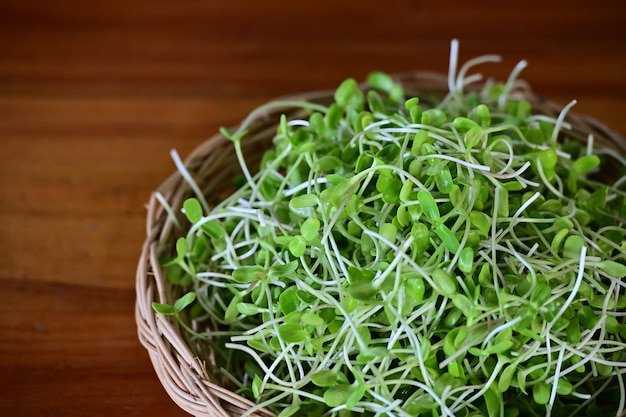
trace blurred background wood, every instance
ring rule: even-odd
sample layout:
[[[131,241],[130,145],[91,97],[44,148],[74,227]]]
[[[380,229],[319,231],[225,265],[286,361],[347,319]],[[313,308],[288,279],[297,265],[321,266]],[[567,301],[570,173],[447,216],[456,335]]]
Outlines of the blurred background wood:
[[[361,80],[372,70],[399,72],[415,70],[447,71],[450,39],[459,38],[461,61],[485,53],[502,54],[503,64],[483,66],[483,73],[503,78],[521,58],[530,62],[523,75],[538,93],[564,104],[577,98],[576,111],[594,116],[622,134],[626,134],[626,3],[606,0],[494,2],[388,0],[384,2],[342,1],[293,2],[284,0],[256,1],[97,0],[89,2],[26,0],[0,0],[0,322],[0,415],[39,416],[108,415],[183,416],[159,385],[146,353],[137,341],[133,312],[135,267],[144,237],[144,206],[151,191],[174,170],[168,151],[174,147],[184,156],[221,126],[235,124],[256,106],[276,96],[308,90],[333,88],[347,76]]]

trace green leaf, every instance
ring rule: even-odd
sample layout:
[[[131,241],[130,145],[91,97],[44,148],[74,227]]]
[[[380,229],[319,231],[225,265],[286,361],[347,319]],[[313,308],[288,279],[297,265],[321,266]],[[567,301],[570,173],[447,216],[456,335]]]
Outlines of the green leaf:
[[[155,302],[152,303],[152,308],[153,308],[155,312],[165,315],[175,315],[177,311],[174,307],[168,304],[163,304]]]
[[[466,273],[470,273],[473,267],[474,254],[474,250],[470,247],[464,247],[459,256],[458,265],[461,271]]]
[[[444,321],[444,326],[447,328],[452,328],[456,327],[459,322],[459,320],[463,315],[462,311],[458,309],[452,309],[446,316],[446,317]]]
[[[431,139],[427,131],[421,129],[415,136],[413,140],[411,151],[412,155],[417,156],[423,155],[423,145],[428,143]],[[421,162],[418,164],[421,165]],[[421,113],[420,116],[421,118]]]
[[[187,274],[185,270],[178,264],[172,264],[168,266],[166,272],[166,276],[169,282],[176,285],[187,286],[192,284],[187,281],[191,278]]]
[[[235,282],[240,283],[250,283],[254,281],[263,280],[266,278],[265,268],[256,265],[254,266],[247,266],[241,267],[233,271],[232,277]]]
[[[354,391],[354,386],[347,384],[337,384],[328,388],[324,393],[323,397],[325,402],[327,406],[331,407],[335,407],[346,404],[350,396]]]
[[[554,253],[558,253],[561,249],[561,245],[566,236],[570,233],[570,229],[562,229],[557,232],[552,240],[551,245],[551,249]]]
[[[200,228],[211,238],[213,242],[221,241],[225,237],[225,232],[223,228],[220,224],[215,221],[207,221],[202,224]]]
[[[361,340],[366,346],[370,344],[371,340],[371,333],[368,327],[364,326],[363,327],[359,327],[356,332],[360,338]]]
[[[452,299],[453,303],[458,309],[462,311],[463,315],[469,318],[472,318],[476,316],[476,312],[474,302],[467,297],[463,294],[458,293],[453,295]]]
[[[320,171],[328,174],[336,171],[338,167],[342,166],[342,161],[338,157],[331,155],[326,155],[319,158],[317,162],[317,167]]]
[[[335,92],[334,97],[335,101],[339,106],[344,107],[348,104],[352,97],[358,90],[358,85],[356,81],[352,78],[348,78],[342,82]]]
[[[400,201],[400,195],[403,185],[402,181],[398,178],[394,178],[384,189],[382,192],[383,201],[389,204],[395,204]]]
[[[499,186],[495,189],[499,190],[497,194],[498,196],[498,209],[497,216],[505,218],[509,217],[509,194],[508,189],[502,186]],[[496,212],[492,215],[496,216]]]
[[[324,118],[326,125],[328,129],[336,129],[340,121],[344,114],[344,111],[342,107],[336,103],[332,103],[328,109]]]
[[[314,194],[304,194],[304,195],[293,197],[290,201],[290,206],[293,208],[298,209],[317,206],[318,202],[318,196]]]
[[[281,293],[279,297],[279,305],[280,309],[285,316],[297,310],[300,304],[300,300],[297,294],[297,289],[295,286],[291,286]]]
[[[405,292],[413,299],[418,302],[422,302],[425,292],[425,287],[424,280],[420,277],[416,277],[414,278],[410,278],[406,279],[405,284]]]
[[[235,295],[231,300],[228,305],[224,314],[224,320],[228,321],[232,321],[233,320],[237,317],[239,313],[237,307],[238,303],[242,300],[240,295]]]
[[[571,394],[573,390],[573,386],[566,378],[562,377],[558,379],[557,384],[557,393],[560,395],[569,395]]]
[[[239,302],[236,306],[239,313],[248,316],[252,316],[258,314],[260,311],[259,307],[255,304],[249,303]]]
[[[366,386],[363,384],[359,384],[353,391],[349,396],[347,400],[346,401],[346,409],[348,410],[352,410],[357,403],[362,399],[366,391]]]
[[[502,394],[496,389],[495,385],[491,385],[489,389],[485,391],[484,396],[485,401],[487,409],[487,416],[496,416],[500,415],[501,406],[503,402]]]
[[[447,117],[446,113],[442,110],[437,108],[426,109],[422,114],[421,123],[423,124],[430,125],[436,127],[440,126],[447,121]]]
[[[435,232],[440,239],[444,245],[450,252],[455,253],[459,250],[460,242],[456,236],[445,224],[441,223],[435,228]]]
[[[187,253],[188,249],[188,244],[187,240],[183,237],[179,237],[176,242],[176,251],[177,255],[176,260],[179,261],[183,260]]]
[[[435,180],[438,190],[443,193],[449,193],[452,191],[454,184],[450,170],[447,166],[445,166],[435,174]]]
[[[577,318],[572,318],[569,322],[566,332],[566,337],[568,341],[571,345],[576,345],[580,342],[581,338],[580,326],[579,322]]]
[[[254,398],[258,399],[261,393],[260,391],[261,389],[262,381],[258,374],[255,374],[252,384],[252,390]]]
[[[348,291],[351,297],[355,299],[364,301],[371,300],[378,292],[377,288],[373,286],[371,282],[367,281],[357,281],[349,286]]]
[[[203,217],[203,213],[202,208],[199,202],[196,198],[188,198],[183,204],[183,208],[186,216],[190,222],[195,224]]]
[[[193,246],[191,252],[191,257],[196,259],[200,258],[205,257],[209,248],[209,243],[208,239],[205,235],[201,234],[197,236],[193,242]]]
[[[440,214],[437,204],[434,198],[431,193],[425,190],[420,190],[417,194],[417,198],[427,218],[432,222],[439,220]]]
[[[625,264],[610,260],[605,260],[599,263],[600,269],[607,274],[613,277],[621,279],[626,277],[626,264]]]
[[[480,128],[480,126],[474,121],[466,117],[459,116],[454,119],[452,123],[455,129],[461,133],[464,133],[473,128]]]
[[[536,286],[536,287],[530,297],[530,301],[536,308],[540,308],[544,306],[544,304],[549,298],[552,294],[552,290],[550,286],[546,284],[540,284]]]
[[[353,128],[356,133],[360,133],[372,123],[373,117],[370,111],[361,111],[353,120]],[[342,159],[347,162],[354,162],[358,157],[359,151],[357,147],[347,146],[342,153]],[[379,95],[373,91],[369,91],[367,96],[368,98],[369,109],[376,112],[379,107],[380,108],[382,103]],[[345,155],[348,158],[344,158]]]
[[[456,349],[454,345],[454,340],[456,336],[459,331],[459,329],[457,328],[447,333],[444,339],[443,347],[443,351],[446,356],[451,356],[456,353]]]
[[[330,197],[330,201],[334,207],[340,207],[350,197],[353,186],[352,182],[348,180],[344,180],[334,185],[330,188],[326,189],[329,193]]]
[[[314,326],[315,327],[324,326],[325,322],[323,318],[322,318],[318,315],[314,313],[304,313],[301,318],[302,322],[308,325]]]
[[[379,346],[381,345],[377,346],[369,347],[368,348],[364,353],[373,359],[379,358],[380,359],[384,358],[389,356],[389,350],[384,346]]]
[[[502,372],[498,381],[498,390],[503,393],[503,392],[507,391],[511,384],[511,382],[517,370],[517,364],[509,364]]]
[[[471,149],[479,144],[483,139],[486,134],[481,127],[475,127],[468,130],[464,135],[463,140],[466,146]]]
[[[300,232],[305,241],[310,242],[317,237],[321,225],[319,219],[315,217],[308,217],[303,223],[300,228]]]
[[[536,152],[536,156],[538,160],[541,164],[541,166],[547,179],[551,181],[554,176],[555,172],[555,167],[558,161],[558,156],[555,148],[547,148]]]
[[[563,247],[563,258],[571,258],[575,259],[580,257],[582,247],[586,244],[583,238],[577,235],[570,235],[565,241]]]
[[[391,223],[383,223],[380,227],[379,233],[380,231],[381,236],[392,243],[396,241],[398,231],[396,227],[396,226]]]
[[[413,189],[414,185],[412,181],[408,180],[405,180],[401,188],[399,193],[399,197],[400,201],[404,202],[408,202],[411,198],[411,194],[413,193]]]
[[[597,168],[600,164],[600,158],[596,155],[586,155],[577,159],[572,165],[572,170],[579,174],[585,174]]]
[[[279,413],[277,417],[290,417],[295,415],[299,413],[301,409],[301,408],[300,404],[293,404],[285,408]]]
[[[276,264],[271,266],[268,271],[267,275],[272,278],[279,278],[288,277],[296,271],[298,267],[298,261],[294,260],[285,264]]]
[[[374,159],[371,154],[367,152],[362,152],[364,153],[360,153],[357,159],[355,167],[355,173],[358,173],[362,171],[371,167],[374,162]]]
[[[491,118],[490,111],[488,106],[484,104],[480,104],[474,109],[474,113],[477,121],[481,126],[486,127],[490,126],[491,124]]]
[[[180,312],[189,305],[196,299],[196,295],[195,292],[188,292],[177,300],[174,304],[174,309],[177,313]]]
[[[533,398],[537,404],[544,405],[548,403],[550,397],[551,387],[547,384],[543,382],[539,382],[533,386]]]
[[[260,352],[269,353],[269,351],[268,347],[264,341],[260,340],[252,339],[248,339],[246,342],[249,346],[256,350]]]
[[[504,353],[513,347],[514,343],[512,340],[505,340],[500,342],[489,346],[485,351],[488,355],[502,354]]]
[[[220,127],[219,132],[226,138],[233,142],[238,142],[247,134],[247,130],[244,130],[236,134],[225,127]]]
[[[278,331],[279,335],[285,342],[290,343],[300,343],[306,340],[308,333],[303,329],[301,325],[293,323],[286,323],[278,326]]]
[[[329,386],[333,384],[337,381],[337,372],[330,370],[323,370],[315,373],[311,375],[311,381],[316,385],[320,387],[325,387]]]
[[[413,97],[405,101],[405,108],[409,111],[410,119],[412,123],[418,123],[421,121],[422,109],[419,105],[419,97]]]
[[[427,225],[423,223],[419,222],[415,222],[412,227],[410,234],[414,238],[415,250],[416,254],[421,254],[430,244],[430,231]]]
[[[368,75],[367,80],[368,85],[372,88],[379,89],[386,92],[390,92],[393,88],[395,83],[391,77],[387,74],[383,72],[379,71],[374,71]]]
[[[605,327],[607,332],[612,334],[616,334],[619,332],[620,326],[620,325],[617,319],[613,316],[607,316],[606,319],[605,323]]]
[[[445,270],[441,269],[437,269],[432,272],[432,278],[438,289],[441,294],[447,297],[452,297],[456,293],[457,289],[456,283],[454,278],[449,275]]]
[[[292,255],[296,257],[301,257],[305,252],[307,247],[305,239],[302,236],[298,235],[297,236],[293,236],[288,245],[288,248]]]
[[[295,324],[296,324],[301,327],[301,324],[302,312],[297,310],[291,312],[283,317],[283,319],[284,323]]]
[[[319,312],[320,317],[324,319],[325,324],[329,324],[334,321],[336,317],[336,313],[334,309],[330,308],[324,308]]]

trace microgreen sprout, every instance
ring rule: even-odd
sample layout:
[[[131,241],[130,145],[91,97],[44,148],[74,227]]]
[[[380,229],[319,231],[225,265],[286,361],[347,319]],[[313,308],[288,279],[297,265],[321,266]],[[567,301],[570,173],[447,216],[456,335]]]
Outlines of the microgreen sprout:
[[[298,107],[309,113],[305,120],[281,118],[272,145],[255,174],[242,152],[249,123],[265,108],[256,109],[235,132],[222,131],[232,142],[246,181],[232,194],[211,208],[176,153],[172,153],[175,163],[196,194],[182,205],[190,226],[178,240],[172,257],[163,261],[170,281],[185,288],[186,294],[172,305],[154,304],[156,312],[177,316],[191,337],[205,342],[212,359],[206,361],[219,382],[257,403],[245,416],[263,407],[280,416],[459,416],[621,416],[625,409],[626,337],[626,181],[602,182],[595,176],[609,157],[626,167],[626,160],[615,151],[596,147],[591,135],[584,144],[572,137],[566,115],[575,102],[568,104],[558,116],[533,113],[518,76],[527,63],[519,62],[505,83],[486,83],[479,92],[469,87],[483,76],[469,73],[477,64],[500,61],[494,54],[471,60],[457,72],[458,42],[452,42],[447,96],[430,105],[381,71],[371,74],[368,87],[362,88],[351,78],[339,86],[329,107],[300,101],[276,102],[267,106]],[[191,326],[181,316],[188,309]]]

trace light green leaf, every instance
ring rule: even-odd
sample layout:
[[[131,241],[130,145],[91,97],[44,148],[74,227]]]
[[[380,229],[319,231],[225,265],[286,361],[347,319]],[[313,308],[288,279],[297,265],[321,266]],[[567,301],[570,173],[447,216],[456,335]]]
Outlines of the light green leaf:
[[[304,195],[293,197],[290,201],[290,207],[298,209],[317,206],[318,202],[318,196],[314,194],[304,194]]]
[[[434,222],[440,218],[440,213],[436,202],[434,198],[431,193],[425,190],[420,190],[417,194],[417,198],[427,218],[432,222]]]
[[[596,155],[586,155],[579,158],[573,163],[572,168],[573,171],[579,174],[585,174],[597,168],[600,164],[600,158]]]
[[[441,241],[444,245],[450,252],[455,253],[459,250],[460,242],[456,236],[445,224],[441,223],[435,228],[435,232]]]
[[[539,382],[533,386],[533,398],[537,404],[544,405],[548,403],[549,401],[551,389],[550,385],[543,382]]]
[[[315,373],[311,375],[311,381],[316,385],[320,387],[325,387],[329,386],[333,384],[337,381],[337,372],[330,370],[323,370]]]
[[[308,333],[298,324],[292,323],[286,323],[278,326],[278,331],[280,336],[285,342],[290,343],[300,343],[304,341],[308,337]]]
[[[158,313],[165,315],[172,315],[176,314],[176,309],[172,306],[168,304],[164,304],[155,302],[152,303],[152,308]]]
[[[189,305],[196,299],[196,295],[195,292],[188,292],[177,300],[174,305],[174,309],[177,313],[180,312]]]
[[[284,409],[279,413],[277,417],[290,417],[295,415],[301,411],[301,406],[298,404],[292,404]]]
[[[324,393],[323,397],[325,401],[327,406],[332,407],[336,407],[345,404],[350,396],[354,391],[354,386],[347,384],[337,384],[328,388]]]
[[[233,271],[232,277],[235,282],[242,283],[250,283],[254,281],[266,279],[265,269],[263,267],[255,265],[256,266],[247,266],[241,267]]]
[[[188,249],[188,245],[187,240],[183,237],[179,237],[176,242],[176,251],[177,255],[176,260],[179,261],[183,260],[187,253]]]
[[[183,204],[183,208],[186,216],[191,223],[195,223],[199,221],[203,217],[203,213],[202,208],[198,200],[194,198],[188,198]]]
[[[295,286],[291,286],[286,290],[281,293],[279,297],[279,305],[280,309],[285,316],[297,310],[300,304],[300,299],[297,294],[297,289]]]
[[[625,264],[610,260],[603,260],[599,265],[601,270],[609,275],[620,279],[626,277],[626,264]]]
[[[310,242],[317,237],[321,224],[318,218],[314,217],[308,217],[303,223],[300,228],[300,232],[305,241]]]
[[[255,373],[252,384],[252,390],[254,398],[259,398],[261,391],[262,380],[257,373],[256,375]]]
[[[297,236],[293,236],[288,245],[289,250],[293,256],[298,257],[302,256],[305,252],[307,247],[305,240],[302,236],[298,235]]]
[[[268,271],[267,275],[272,278],[277,278],[288,277],[296,271],[298,267],[298,261],[294,260],[285,264],[276,264],[271,266]]]
[[[315,326],[313,327],[323,326],[325,323],[324,319],[322,318],[318,315],[314,313],[304,313],[301,318],[302,322],[308,325]]]
[[[260,311],[259,307],[255,304],[249,303],[239,302],[241,303],[237,303],[237,309],[239,313],[248,316],[252,316],[258,314]]]

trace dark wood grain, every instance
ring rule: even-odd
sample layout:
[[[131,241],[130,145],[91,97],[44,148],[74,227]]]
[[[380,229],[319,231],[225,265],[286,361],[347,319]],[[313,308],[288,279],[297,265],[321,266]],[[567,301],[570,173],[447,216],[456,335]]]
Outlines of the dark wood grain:
[[[2,377],[2,394],[0,404],[1,415],[26,416],[87,416],[124,415],[133,416],[158,415],[184,415],[176,406],[164,400],[166,395],[155,376],[148,358],[136,343],[133,308],[134,294],[128,290],[95,288],[87,285],[33,282],[26,280],[1,280],[2,290],[0,297],[4,313],[2,323],[2,359],[0,363],[0,373]]]
[[[135,267],[144,235],[144,206],[151,192],[174,168],[167,152],[174,147],[184,156],[221,126],[234,124],[255,106],[275,96],[307,90],[333,88],[346,76],[362,79],[375,68],[391,72],[418,70],[446,71],[450,38],[457,37],[461,43],[461,61],[483,53],[501,53],[503,63],[483,66],[484,73],[503,78],[521,58],[530,62],[523,74],[537,92],[564,104],[576,98],[576,111],[592,115],[626,135],[626,5],[610,0],[495,2],[389,0],[384,2],[342,1],[236,1],[96,0],[84,4],[71,1],[1,0],[0,5],[0,333],[0,415],[38,416],[55,415],[184,415],[169,399],[155,377],[146,353],[137,341],[133,312]]]

